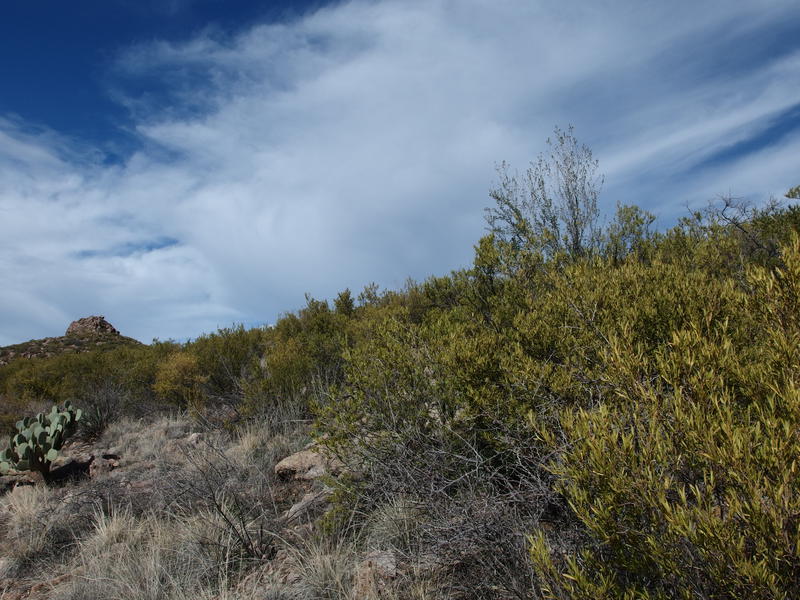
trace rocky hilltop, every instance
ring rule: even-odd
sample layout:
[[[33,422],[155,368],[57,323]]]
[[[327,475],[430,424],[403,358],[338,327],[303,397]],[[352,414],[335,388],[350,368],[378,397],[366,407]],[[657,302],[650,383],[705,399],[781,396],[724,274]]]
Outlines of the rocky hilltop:
[[[126,344],[141,344],[137,340],[124,336],[110,323],[102,316],[89,316],[72,321],[63,336],[38,339],[0,348],[0,367],[18,359],[43,358],[50,357],[65,353],[85,352],[101,347],[109,349]]]
[[[65,336],[88,336],[110,334],[119,336],[121,334],[106,320],[104,316],[89,316],[72,322],[66,330]]]

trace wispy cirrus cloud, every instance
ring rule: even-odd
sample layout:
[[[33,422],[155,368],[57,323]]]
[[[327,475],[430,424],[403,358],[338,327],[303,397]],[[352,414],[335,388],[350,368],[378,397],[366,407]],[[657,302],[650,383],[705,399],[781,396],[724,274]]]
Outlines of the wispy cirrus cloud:
[[[759,198],[797,184],[800,137],[795,113],[800,92],[800,45],[789,35],[800,23],[794,2],[688,3],[463,1],[355,1],[335,4],[289,22],[255,25],[235,35],[209,30],[184,43],[155,42],[130,48],[116,62],[114,95],[131,109],[140,149],[112,166],[83,151],[79,160],[69,155],[70,143],[49,132],[30,133],[25,124],[0,120],[0,297],[0,344],[54,332],[85,313],[104,313],[124,332],[146,340],[154,336],[184,338],[234,321],[263,322],[300,305],[305,291],[321,298],[374,281],[387,286],[466,265],[483,227],[482,216],[496,161],[505,160],[522,169],[541,149],[554,124],[575,123],[578,136],[592,146],[607,176],[603,207],[610,210],[616,200],[640,203],[669,223],[684,207],[726,192]]]

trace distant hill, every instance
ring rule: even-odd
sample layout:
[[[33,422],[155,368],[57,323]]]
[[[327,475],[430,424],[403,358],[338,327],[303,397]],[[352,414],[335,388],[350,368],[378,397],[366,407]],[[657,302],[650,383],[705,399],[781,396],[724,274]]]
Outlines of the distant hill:
[[[91,351],[99,348],[110,349],[123,345],[141,345],[140,341],[124,336],[102,316],[89,316],[75,321],[70,324],[63,336],[38,339],[4,347],[0,347],[0,367],[18,359],[45,358],[67,353],[75,353]]]

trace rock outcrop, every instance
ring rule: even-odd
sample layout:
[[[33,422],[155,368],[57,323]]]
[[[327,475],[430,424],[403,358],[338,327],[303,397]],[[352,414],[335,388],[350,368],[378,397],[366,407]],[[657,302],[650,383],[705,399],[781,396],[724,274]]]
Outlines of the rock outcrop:
[[[104,316],[89,316],[72,322],[66,330],[65,336],[86,337],[101,334],[105,334],[120,335],[119,331],[114,328],[108,321],[106,321]]]
[[[100,348],[109,349],[122,345],[140,345],[137,340],[124,336],[102,316],[89,316],[72,322],[67,329],[64,336],[38,339],[5,347],[0,347],[0,367],[18,359],[47,358],[67,353],[86,352]]]

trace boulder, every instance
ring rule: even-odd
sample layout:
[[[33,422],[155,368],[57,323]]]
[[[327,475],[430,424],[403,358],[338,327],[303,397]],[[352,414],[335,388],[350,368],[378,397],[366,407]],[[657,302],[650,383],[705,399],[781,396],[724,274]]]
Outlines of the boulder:
[[[334,457],[326,455],[319,450],[312,446],[312,447],[288,456],[275,465],[274,471],[281,479],[313,480],[327,474],[335,476],[343,471],[344,465],[341,461]]]
[[[120,335],[118,331],[102,316],[91,316],[79,319],[71,323],[67,329],[65,335],[68,336],[85,337],[100,334],[109,334]]]

